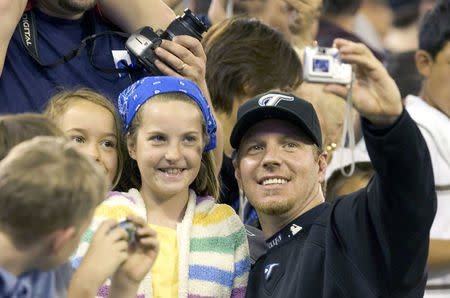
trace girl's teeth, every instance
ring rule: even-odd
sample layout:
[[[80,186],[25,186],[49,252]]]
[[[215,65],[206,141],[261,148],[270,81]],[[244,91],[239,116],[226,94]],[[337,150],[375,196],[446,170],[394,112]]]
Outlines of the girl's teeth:
[[[181,171],[181,169],[167,169],[166,172],[167,173],[172,175],[175,174],[179,174]]]

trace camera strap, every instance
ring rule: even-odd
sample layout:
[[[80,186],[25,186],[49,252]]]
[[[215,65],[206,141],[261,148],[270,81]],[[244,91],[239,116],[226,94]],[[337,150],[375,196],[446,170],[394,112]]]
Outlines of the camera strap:
[[[345,113],[344,117],[343,130],[340,142],[341,146],[345,147],[346,143],[350,149],[351,155],[351,161],[350,168],[348,172],[346,172],[344,167],[341,167],[340,171],[344,177],[349,177],[353,175],[355,168],[354,147],[355,149],[355,138],[353,118],[352,109],[353,105],[352,104],[352,92],[353,82],[356,74],[352,73],[352,77],[346,99],[346,104]],[[339,156],[340,154],[340,164],[342,164],[343,157],[344,153],[344,150],[341,150]]]
[[[131,73],[141,70],[129,67],[122,69],[107,69],[96,66],[93,62],[93,54],[95,46],[95,39],[101,36],[111,34],[115,34],[125,38],[129,38],[129,34],[117,31],[106,31],[98,33],[95,33],[95,15],[93,10],[86,12],[88,15],[86,19],[89,35],[83,39],[78,47],[70,51],[53,63],[45,64],[41,61],[38,46],[38,34],[35,15],[33,10],[28,10],[23,14],[19,23],[18,27],[22,42],[30,57],[43,68],[53,68],[70,60],[80,55],[84,48],[88,45],[88,56],[93,67],[103,72],[112,73]]]

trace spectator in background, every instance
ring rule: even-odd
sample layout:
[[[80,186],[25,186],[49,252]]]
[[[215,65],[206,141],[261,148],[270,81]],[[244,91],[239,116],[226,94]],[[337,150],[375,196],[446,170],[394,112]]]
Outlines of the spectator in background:
[[[28,5],[29,10],[26,15],[22,15],[27,5],[28,0],[0,0],[2,30],[0,36],[0,113],[16,113],[28,111],[41,111],[50,97],[56,93],[59,87],[71,88],[80,87],[87,87],[107,95],[110,98],[116,98],[118,94],[135,80],[145,75],[142,70],[128,74],[110,73],[122,67],[122,60],[131,65],[135,61],[125,50],[123,37],[113,34],[104,35],[87,42],[85,49],[72,59],[64,59],[55,67],[40,66],[39,61],[44,64],[53,64],[74,49],[80,46],[83,39],[91,35],[113,30],[118,31],[116,25],[130,33],[145,25],[164,29],[175,17],[174,12],[160,0],[130,0],[125,6],[121,0],[97,0],[81,1],[63,0],[59,1],[49,0],[35,0]],[[180,73],[198,84],[204,71],[188,71],[194,69],[205,69],[202,59],[194,59],[194,54],[189,50],[200,42],[193,37],[181,36],[172,41],[164,40],[157,54],[159,58],[154,64],[165,74],[170,75],[161,60]],[[94,8],[96,3],[101,4],[102,11],[113,23],[108,22]]]
[[[361,0],[323,0],[318,32],[316,38],[318,42],[319,46],[332,47],[334,38],[342,38],[356,42],[364,42],[352,32],[354,32],[355,20],[361,4]],[[384,56],[382,52],[377,51],[369,47],[374,54],[380,61],[384,61]]]
[[[114,291],[110,297],[125,297],[125,295],[135,295],[136,290],[133,286],[132,280],[142,278],[140,271],[149,270],[155,258],[158,247],[154,231],[142,225],[142,220],[136,217],[130,218],[139,228],[137,232],[139,236],[135,249],[128,251],[127,232],[121,228],[109,231],[117,224],[113,221],[105,222],[94,236],[93,244],[79,270],[74,273],[67,259],[78,244],[84,231],[90,223],[95,206],[104,200],[109,185],[100,169],[90,160],[84,156],[62,138],[38,137],[30,141],[25,141],[13,148],[5,158],[0,161],[0,236],[0,245],[2,253],[0,257],[0,297],[67,297],[94,297],[97,287],[109,276],[114,275]],[[48,119],[38,115],[9,115],[0,121],[9,123],[9,127],[25,126],[31,122],[41,127],[43,133],[50,131],[60,132]],[[95,268],[98,263],[102,264],[102,268]]]
[[[360,8],[356,16],[353,32],[356,35],[369,46],[378,52],[385,54],[385,49],[383,40],[392,25],[393,16],[393,12],[389,4],[389,0],[362,0]]]
[[[423,79],[422,86],[419,96],[410,95],[406,97],[406,108],[419,127],[427,143],[430,152],[438,201],[438,208],[435,220],[431,229],[430,253],[428,265],[430,272],[430,277],[428,281],[425,297],[450,297],[450,291],[450,157],[450,87],[448,79],[450,75],[450,1],[439,1],[436,5],[424,18],[419,31],[419,49],[415,55],[416,66]]]
[[[391,5],[394,12],[394,16],[393,25],[385,37],[384,41],[385,45],[389,52],[386,63],[388,71],[399,87],[403,99],[408,95],[418,95],[421,88],[421,76],[416,68],[415,57],[415,53],[418,48],[418,41],[419,23],[424,14],[433,7],[435,0],[415,0],[411,1],[395,0],[391,0]]]
[[[326,181],[325,202],[332,202],[338,197],[352,193],[367,186],[374,173],[374,170],[370,160],[368,161],[355,161],[354,167],[355,167],[353,174],[349,177],[345,175],[341,171],[342,168],[347,174],[350,170],[351,165],[346,165],[341,168],[333,169],[327,167],[327,177]]]
[[[55,123],[44,116],[40,114],[28,113],[22,113],[24,114],[8,115],[0,115],[0,160],[2,160],[14,146],[24,141],[37,136],[52,136],[63,137],[64,133],[59,129]]]
[[[212,102],[218,118],[222,124],[224,132],[224,151],[223,162],[220,174],[221,186],[222,190],[219,201],[233,206],[246,224],[257,225],[256,215],[251,208],[244,211],[245,199],[241,196],[242,202],[239,201],[239,190],[234,175],[234,170],[232,164],[232,150],[229,140],[232,128],[235,124],[237,111],[239,106],[255,95],[273,89],[278,89],[286,91],[294,91],[302,81],[302,68],[301,63],[295,51],[283,35],[267,25],[256,19],[232,18],[219,23],[208,30],[202,42],[207,57],[206,68],[206,79]]]
[[[51,98],[44,112],[46,116],[53,120],[66,135],[71,140],[76,143],[82,152],[91,157],[103,168],[113,188],[117,185],[121,176],[125,158],[127,155],[124,145],[122,124],[116,108],[106,97],[96,92],[85,89],[79,89],[71,91],[62,91]]]
[[[210,24],[215,25],[228,18],[235,17],[257,18],[263,23],[268,25],[274,28],[283,34],[285,38],[289,41],[291,40],[291,32],[289,28],[288,19],[289,18],[286,3],[284,0],[257,0],[253,1],[239,0],[212,0],[208,12],[208,20]]]
[[[287,11],[287,20],[291,38],[291,42],[297,49],[302,49],[306,46],[312,46],[318,31],[320,12],[322,0],[285,0]]]

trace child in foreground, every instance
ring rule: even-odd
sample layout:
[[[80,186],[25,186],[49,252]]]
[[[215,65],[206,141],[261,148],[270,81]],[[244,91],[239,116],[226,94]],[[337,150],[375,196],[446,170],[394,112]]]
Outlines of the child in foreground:
[[[142,273],[150,269],[157,254],[158,246],[154,232],[145,226],[141,218],[129,217],[138,228],[139,243],[129,248],[127,241],[127,231],[119,228],[113,229],[117,223],[113,220],[102,223],[92,240],[92,245],[78,271],[74,273],[67,260],[80,241],[81,236],[91,221],[95,207],[103,200],[110,186],[101,169],[64,139],[51,137],[37,137],[32,140],[23,142],[12,149],[0,163],[0,242],[0,297],[93,297],[98,287],[108,276],[113,276],[113,286],[110,297],[130,297],[135,295]],[[101,267],[93,266],[99,262],[103,263]],[[137,262],[141,266],[134,266]]]

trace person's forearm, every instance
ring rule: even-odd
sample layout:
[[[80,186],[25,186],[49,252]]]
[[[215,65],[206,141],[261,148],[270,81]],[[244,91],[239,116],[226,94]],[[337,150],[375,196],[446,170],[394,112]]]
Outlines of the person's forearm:
[[[178,5],[183,1],[179,0],[164,0],[165,4],[170,7],[170,8],[174,10],[175,9],[179,6]]]
[[[12,36],[23,13],[27,3],[27,0],[13,0],[15,1],[7,0],[0,0],[0,58],[0,77],[2,72],[6,55],[7,49]]]
[[[116,273],[111,282],[110,293],[108,297],[111,298],[128,298],[128,297],[132,298],[136,297],[139,286],[140,283],[135,281],[130,280],[130,279],[123,276],[118,276],[120,277],[116,276],[120,274]]]
[[[166,28],[176,16],[172,9],[161,0],[130,0],[126,1],[118,0],[100,0],[99,3],[103,14],[116,25],[126,32],[131,33],[144,26],[151,26],[154,30],[161,29],[166,29]]]
[[[429,253],[428,258],[428,268],[430,275],[437,274],[444,272],[450,272],[450,240],[430,239]]]
[[[103,282],[98,281],[94,281],[90,275],[90,274],[85,273],[81,267],[77,270],[76,270],[71,280],[66,298],[90,297],[95,297],[97,293],[98,289]]]

